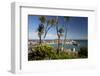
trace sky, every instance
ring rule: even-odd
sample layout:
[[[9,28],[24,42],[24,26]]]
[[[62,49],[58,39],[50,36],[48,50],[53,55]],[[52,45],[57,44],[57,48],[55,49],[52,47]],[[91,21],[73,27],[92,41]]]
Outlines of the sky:
[[[67,33],[67,39],[88,39],[88,17],[78,17],[68,16],[70,17],[68,21],[67,22],[67,30],[68,28]],[[39,39],[37,29],[40,23],[39,18],[41,16],[37,15],[28,15],[28,39]],[[56,31],[55,28],[51,28],[48,32],[45,39],[57,39]],[[58,22],[60,27],[63,27],[65,25],[64,21],[64,17],[62,16],[58,16]],[[46,16],[47,21],[49,19],[51,19],[57,17],[55,16]],[[62,38],[63,40],[63,37]]]

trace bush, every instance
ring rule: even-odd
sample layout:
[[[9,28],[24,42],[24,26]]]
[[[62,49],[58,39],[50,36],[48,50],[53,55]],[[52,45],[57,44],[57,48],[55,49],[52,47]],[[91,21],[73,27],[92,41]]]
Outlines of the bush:
[[[32,50],[32,53],[29,53],[28,56],[28,60],[45,60],[58,59],[68,59],[77,58],[75,55],[74,56],[72,52],[70,55],[66,52],[64,51],[60,51],[58,55],[57,50],[52,47],[53,46],[43,44],[41,45],[37,45],[33,46],[31,50]]]
[[[79,57],[83,58],[87,58],[88,56],[88,49],[85,47],[81,47],[79,52],[78,53]]]
[[[33,60],[37,60],[50,59],[55,55],[55,52],[54,52],[52,47],[48,45],[42,45],[44,44],[40,45],[36,45],[36,46],[32,48],[32,56],[31,56]]]

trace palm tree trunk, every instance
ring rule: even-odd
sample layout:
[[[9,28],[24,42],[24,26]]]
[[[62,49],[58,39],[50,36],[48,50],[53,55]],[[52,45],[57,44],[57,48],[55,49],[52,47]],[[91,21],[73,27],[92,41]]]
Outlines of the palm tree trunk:
[[[67,23],[65,26],[66,31],[65,29],[65,35],[64,42],[64,46],[66,44],[67,32]]]
[[[58,36],[58,45],[57,54],[59,54],[60,50],[60,36]]]
[[[44,40],[47,34],[50,29],[51,27],[52,29],[52,26],[50,27],[46,30],[45,29]]]
[[[44,38],[44,40],[47,34],[47,31],[45,31]]]
[[[39,44],[41,44],[42,43],[41,36],[39,36]]]

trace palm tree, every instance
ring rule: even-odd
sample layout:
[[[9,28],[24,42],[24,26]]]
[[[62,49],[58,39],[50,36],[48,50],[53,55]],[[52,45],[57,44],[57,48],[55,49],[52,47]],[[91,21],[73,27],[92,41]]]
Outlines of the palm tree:
[[[60,29],[59,27],[58,34],[59,39],[63,36],[64,30],[62,27]]]
[[[41,39],[44,32],[44,25],[42,24],[40,24],[37,30],[38,32],[39,40],[39,44],[43,43],[42,42],[42,39]]]
[[[62,35],[63,37],[64,29],[62,28],[63,27],[59,28],[58,33],[58,49],[57,53],[59,54],[59,52],[61,48],[60,49],[61,39]]]
[[[48,32],[55,24],[55,20],[52,18],[53,19],[49,19],[47,22],[47,25],[46,25],[45,29],[44,40]]]
[[[39,44],[43,43],[42,42],[42,36],[44,32],[44,28],[46,21],[46,17],[44,16],[40,16],[40,18],[39,16],[40,24],[38,28],[38,32],[39,40]]]
[[[57,46],[58,44],[57,50],[58,55],[59,54],[60,48],[59,44],[60,46],[59,42],[60,44],[60,39],[59,41],[60,38],[58,25],[58,15],[55,20],[56,24],[55,28],[56,26],[56,33],[58,38],[57,42],[58,40]]]
[[[65,32],[64,40],[64,44],[65,46],[67,36],[68,28],[68,22],[70,18],[71,17],[65,16],[64,18],[65,26],[64,24]]]
[[[40,16],[39,19],[42,24],[44,24],[46,21],[46,17],[44,16]]]

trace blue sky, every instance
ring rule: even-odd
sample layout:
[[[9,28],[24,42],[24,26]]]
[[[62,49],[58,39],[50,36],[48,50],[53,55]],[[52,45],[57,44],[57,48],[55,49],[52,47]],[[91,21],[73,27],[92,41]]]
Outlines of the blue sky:
[[[88,37],[87,38],[88,34],[88,18],[86,17],[74,17],[70,16],[68,23],[68,28],[67,39],[87,39]],[[39,18],[39,16],[37,15],[28,15],[28,35],[29,37],[27,38],[32,39],[40,39],[38,38],[37,29],[40,23]],[[55,28],[51,28],[48,32],[48,33],[45,39],[57,39],[57,37]],[[62,28],[64,24],[64,17],[63,16],[59,16],[58,19],[59,24]],[[57,16],[46,16],[47,19],[55,18]]]

